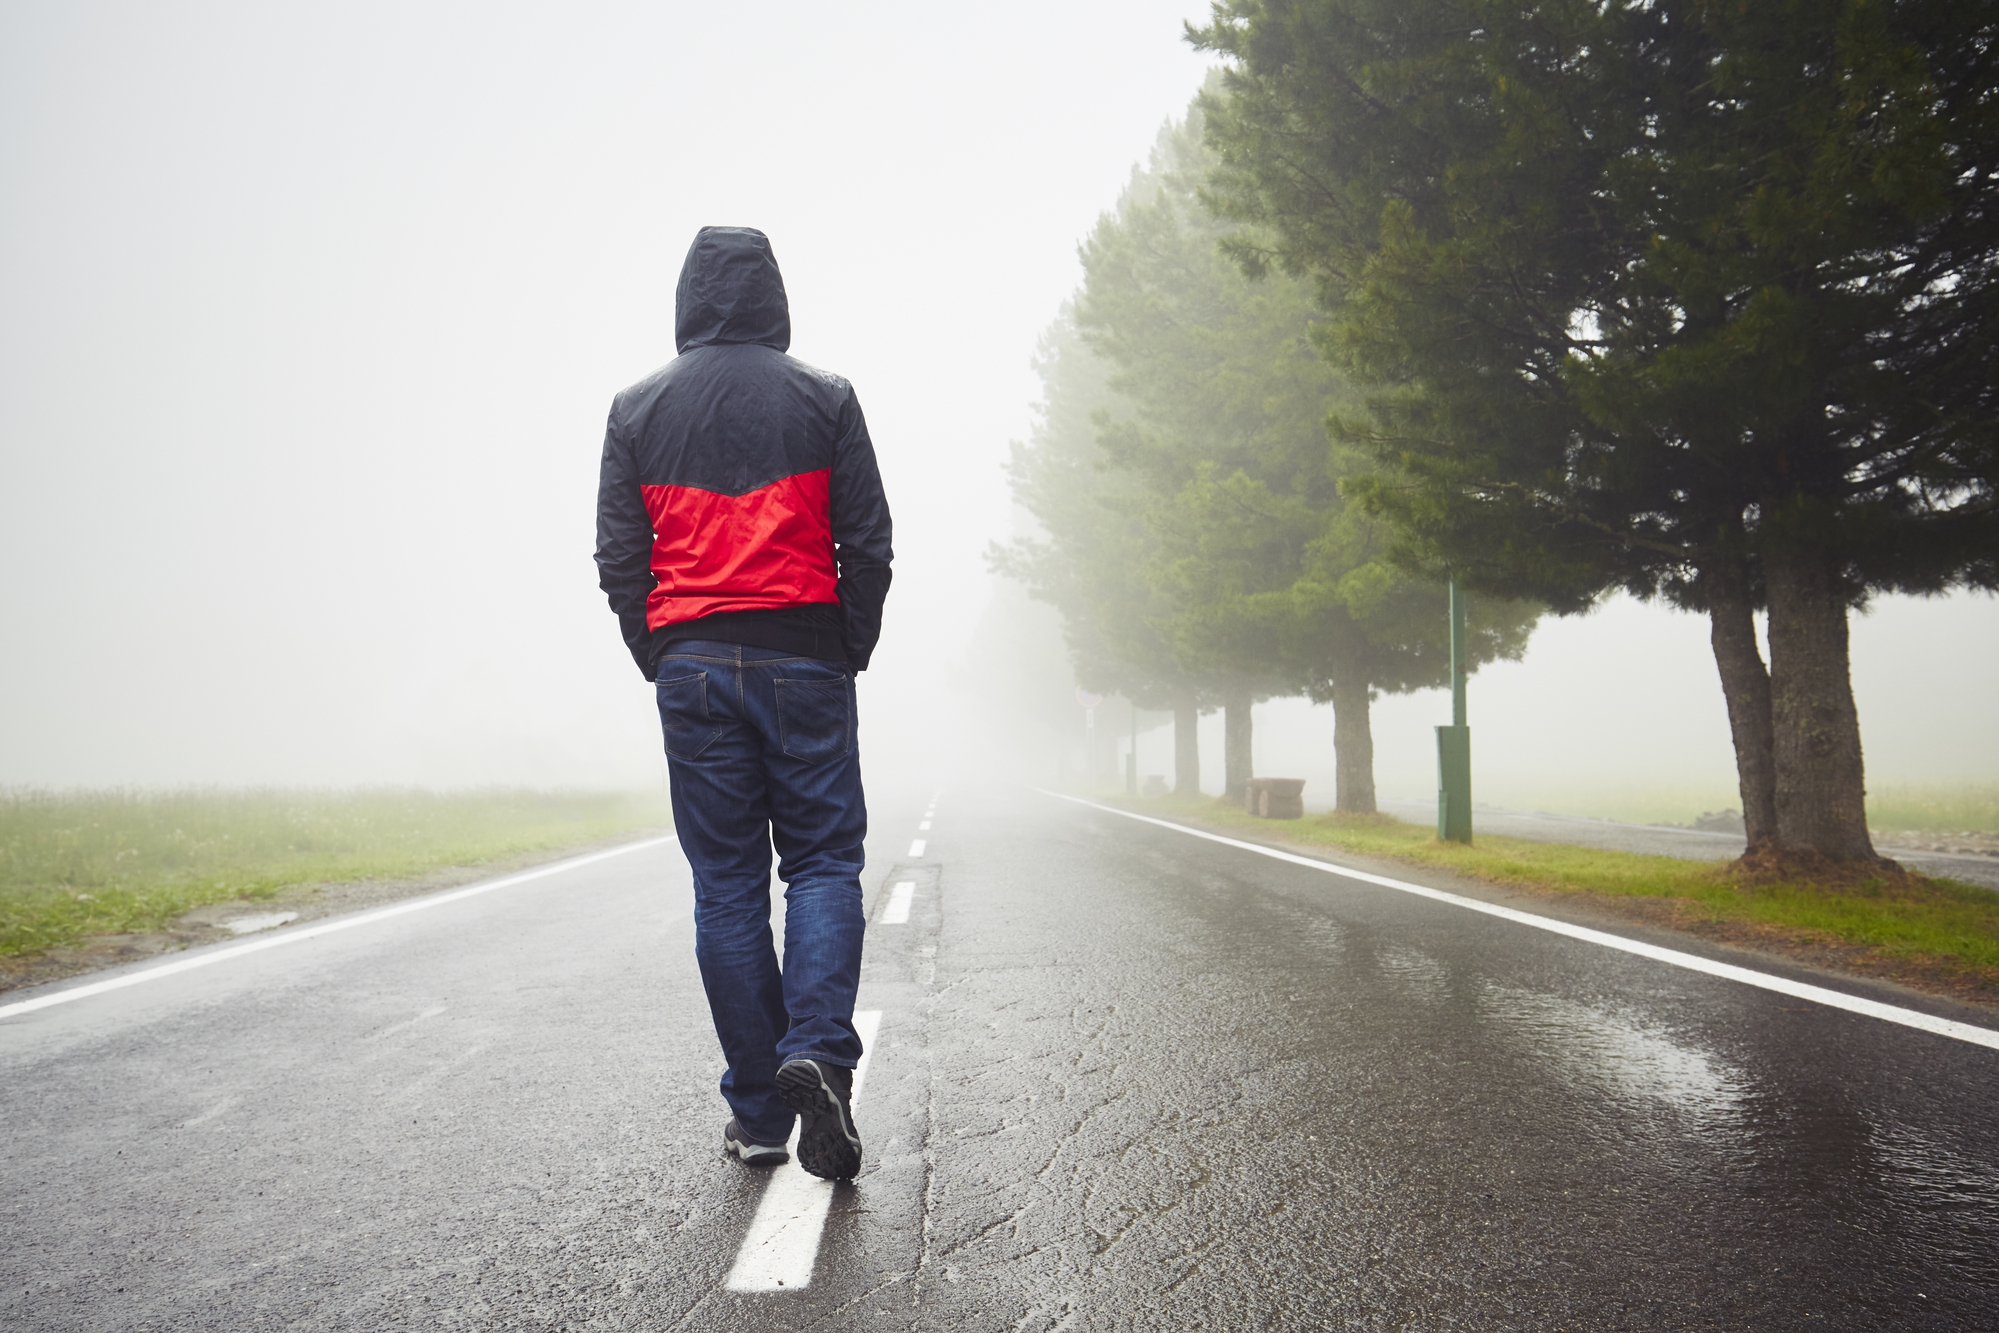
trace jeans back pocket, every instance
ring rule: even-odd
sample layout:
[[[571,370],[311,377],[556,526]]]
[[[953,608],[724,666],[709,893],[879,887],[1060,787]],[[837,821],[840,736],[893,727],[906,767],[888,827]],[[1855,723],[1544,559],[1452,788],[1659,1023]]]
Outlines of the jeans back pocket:
[[[853,738],[852,680],[843,673],[836,680],[778,679],[774,681],[780,746],[786,755],[813,764],[843,758],[852,751]]]
[[[711,721],[707,703],[707,676],[704,671],[656,681],[656,696],[661,719],[666,752],[672,757],[687,760],[696,759],[721,733],[721,728]]]

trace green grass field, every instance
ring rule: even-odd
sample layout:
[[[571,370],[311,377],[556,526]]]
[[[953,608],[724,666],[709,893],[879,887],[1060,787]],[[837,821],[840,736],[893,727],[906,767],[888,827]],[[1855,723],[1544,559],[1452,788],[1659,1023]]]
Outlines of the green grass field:
[[[1645,824],[1691,824],[1701,813],[1741,807],[1739,792],[1725,784],[1701,787],[1599,784],[1577,787],[1509,780],[1502,775],[1477,784],[1477,799],[1504,807]],[[1868,818],[1871,829],[1898,832],[1999,832],[1999,783],[1962,782],[1930,784],[1875,783],[1868,797]]]
[[[92,934],[155,931],[189,909],[213,902],[269,898],[290,886],[322,882],[413,878],[447,866],[473,866],[514,855],[553,850],[669,825],[665,797],[495,789],[444,793],[393,789],[341,791],[259,790],[0,792],[0,956],[36,953]]]
[[[1475,783],[1475,799],[1502,807],[1640,824],[1690,825],[1703,813],[1740,807],[1739,793],[1726,786],[1619,785],[1608,783],[1571,786],[1541,782],[1520,782],[1497,778]]]
[[[1999,783],[1960,783],[1956,784],[1906,785],[1885,784],[1868,796],[1869,827],[1885,831],[1999,833]]]
[[[1176,810],[1207,825],[1265,838],[1338,848],[1359,854],[1438,868],[1490,883],[1559,892],[1682,899],[1711,920],[1752,922],[1817,932],[1842,942],[1869,946],[1896,957],[1933,959],[1999,981],[1999,892],[1954,881],[1912,877],[1898,884],[1883,880],[1837,890],[1808,883],[1746,884],[1714,864],[1483,835],[1470,847],[1438,841],[1433,827],[1406,823],[1388,816],[1312,816],[1296,821],[1268,821],[1250,817],[1231,801],[1178,802],[1167,798],[1120,803],[1171,817]]]

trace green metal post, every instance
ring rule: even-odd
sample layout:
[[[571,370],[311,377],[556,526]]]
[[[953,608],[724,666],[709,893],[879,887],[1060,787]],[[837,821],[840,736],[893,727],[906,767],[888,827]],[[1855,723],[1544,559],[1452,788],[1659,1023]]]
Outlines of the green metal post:
[[[1468,649],[1466,641],[1466,601],[1454,577],[1449,584],[1450,636],[1449,640],[1452,689],[1453,726],[1464,728],[1467,724],[1466,687],[1466,660]]]
[[[1437,727],[1439,768],[1438,838],[1469,844],[1472,840],[1470,744],[1466,699],[1466,664],[1468,652],[1465,623],[1466,600],[1454,576],[1449,583],[1450,661],[1453,725]]]

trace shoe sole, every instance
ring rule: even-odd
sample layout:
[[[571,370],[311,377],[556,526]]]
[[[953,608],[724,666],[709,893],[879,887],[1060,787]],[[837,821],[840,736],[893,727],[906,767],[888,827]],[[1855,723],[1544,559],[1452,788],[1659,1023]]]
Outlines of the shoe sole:
[[[852,1179],[858,1172],[862,1157],[861,1143],[836,1092],[828,1086],[814,1061],[794,1061],[781,1068],[776,1079],[780,1094],[788,1106],[802,1118],[797,1152],[800,1165],[808,1173],[829,1180]]]

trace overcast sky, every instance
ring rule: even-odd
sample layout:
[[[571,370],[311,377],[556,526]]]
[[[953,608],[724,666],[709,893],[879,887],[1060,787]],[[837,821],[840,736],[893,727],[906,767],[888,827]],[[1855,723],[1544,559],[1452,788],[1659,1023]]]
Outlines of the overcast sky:
[[[650,699],[595,588],[590,558],[596,458],[610,395],[673,356],[671,291],[685,247],[700,224],[753,224],[770,234],[792,296],[796,355],[852,377],[870,418],[896,519],[897,574],[877,669],[864,678],[864,736],[935,738],[950,697],[942,682],[989,594],[980,552],[1009,525],[1000,461],[1031,420],[1033,345],[1079,278],[1075,247],[1200,81],[1205,63],[1179,37],[1199,3],[842,4],[99,4],[71,1],[0,9],[0,662],[0,783],[363,782],[656,783],[659,742]],[[1576,778],[1650,750],[1677,781],[1728,780],[1726,730],[1700,621],[1629,607],[1565,626],[1486,691],[1485,724],[1528,738],[1518,766]],[[1900,776],[1999,777],[1999,612],[1988,598],[1889,610],[1855,627],[1867,745]],[[1407,768],[1421,787],[1433,700],[1385,709],[1384,785]],[[1331,731],[1321,709],[1289,728],[1293,741]]]

